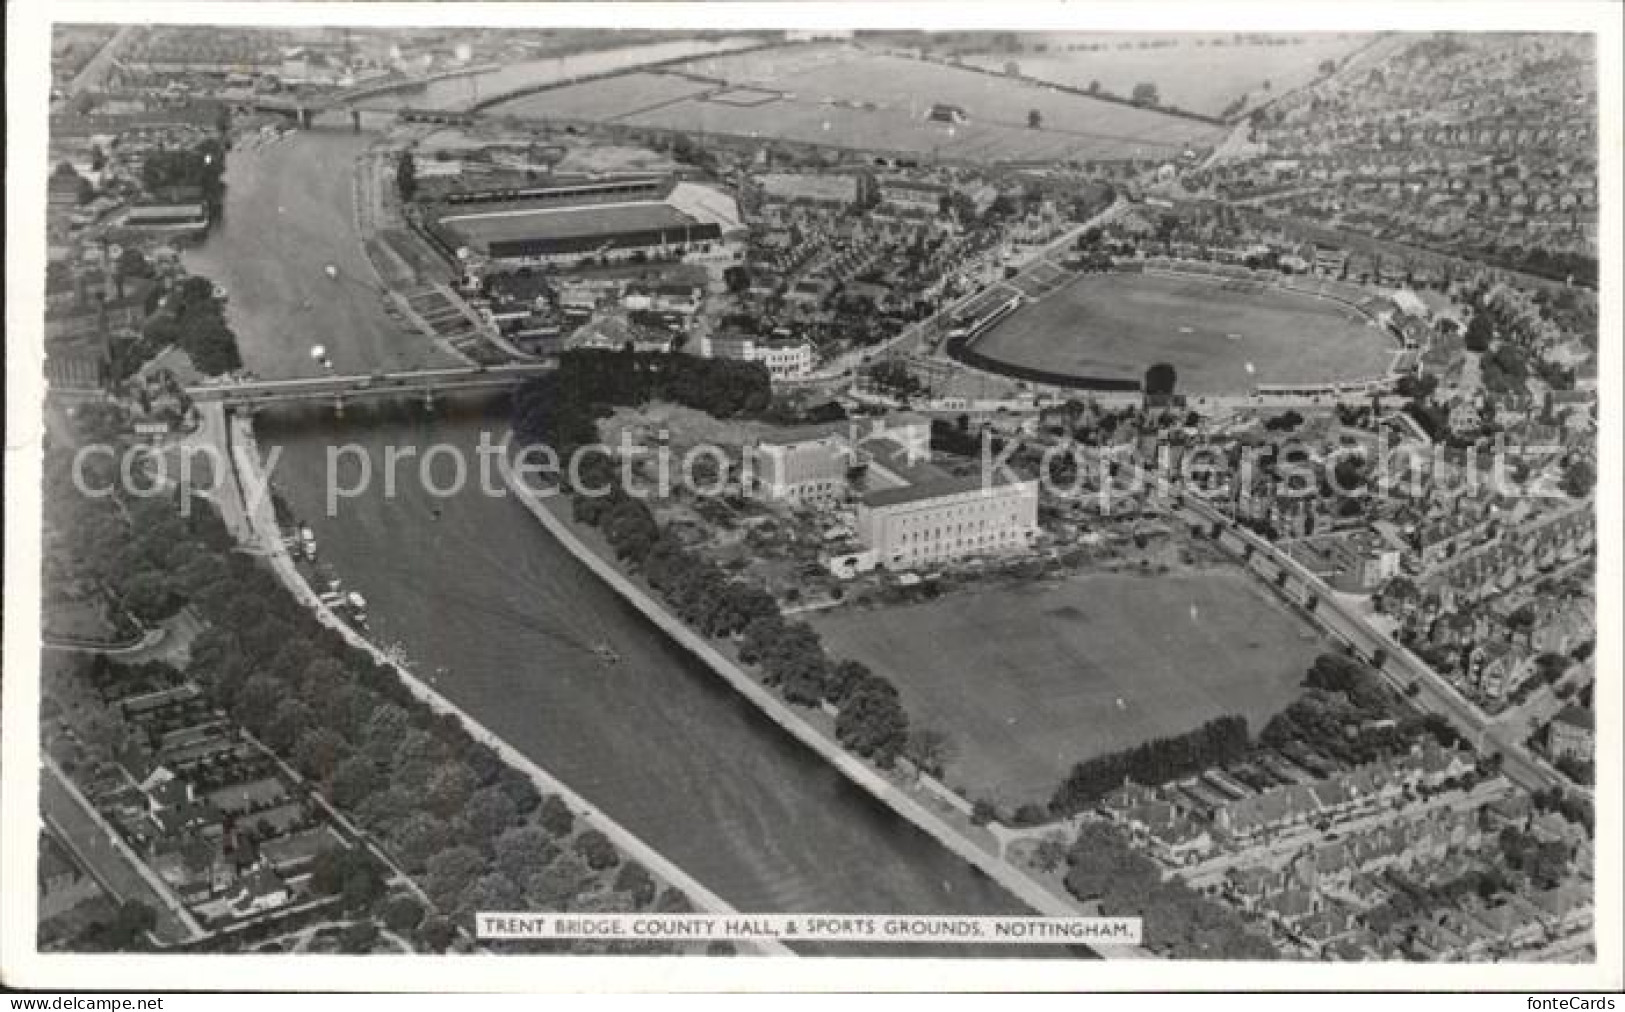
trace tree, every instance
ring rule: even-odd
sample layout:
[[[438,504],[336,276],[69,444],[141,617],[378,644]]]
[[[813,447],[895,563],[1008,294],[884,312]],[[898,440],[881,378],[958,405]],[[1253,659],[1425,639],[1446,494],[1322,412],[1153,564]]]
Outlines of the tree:
[[[1596,475],[1594,466],[1588,461],[1581,459],[1573,462],[1565,469],[1561,484],[1564,492],[1573,498],[1583,498],[1590,494],[1595,485]]]
[[[1134,104],[1144,106],[1153,106],[1158,104],[1159,100],[1158,88],[1154,82],[1143,82],[1135,85],[1132,92],[1132,100]]]
[[[121,599],[126,608],[144,622],[154,623],[174,614],[181,602],[172,591],[166,574],[161,572],[137,572],[124,581],[119,587]]]
[[[422,869],[431,857],[436,854],[446,841],[448,834],[448,828],[445,822],[431,814],[419,811],[409,815],[398,827],[391,836],[394,854],[413,872]]]
[[[675,887],[668,887],[660,892],[656,904],[656,909],[663,913],[684,913],[693,911],[693,905],[686,895],[680,890]]]
[[[473,793],[463,807],[462,817],[468,828],[468,840],[483,845],[516,823],[518,819],[518,809],[500,786],[494,784],[479,789]]]
[[[141,250],[132,246],[124,248],[116,262],[116,269],[121,276],[128,278],[149,278],[153,276],[153,269]]]
[[[952,742],[948,735],[939,729],[931,727],[921,727],[910,732],[903,754],[919,769],[934,776],[940,776],[945,765],[952,760],[954,753]]]
[[[527,879],[524,884],[525,897],[533,909],[550,910],[564,910],[569,902],[586,890],[595,878],[595,873],[579,855],[572,851],[563,851],[549,863],[543,871]]]
[[[330,791],[334,803],[347,811],[353,811],[382,785],[383,779],[372,760],[363,755],[354,754],[340,762],[334,771]]]
[[[523,903],[523,893],[519,885],[501,873],[490,873],[481,876],[464,889],[457,898],[455,909],[462,918],[469,918],[480,911],[501,911],[518,909]]]
[[[478,780],[465,764],[459,761],[452,761],[439,767],[429,778],[426,799],[431,809],[444,818],[449,818],[461,812],[478,786]]]
[[[417,184],[414,157],[409,151],[403,151],[397,163],[396,180],[399,195],[403,201],[412,201],[417,191]]]
[[[262,739],[269,748],[280,754],[290,754],[301,733],[316,722],[315,712],[301,699],[291,697],[282,699],[276,706],[274,713],[263,725]],[[245,719],[244,723],[254,728],[255,723]]]
[[[371,951],[379,936],[379,930],[376,924],[370,920],[361,920],[350,923],[344,930],[340,942],[340,949],[346,954],[365,955]]]
[[[537,820],[551,835],[561,838],[567,836],[574,830],[574,816],[568,804],[559,795],[547,795],[543,799],[538,811]]]
[[[1035,108],[1030,110],[1027,115],[1027,124],[1030,129],[1039,129],[1042,124],[1042,115],[1041,111]]]
[[[383,879],[377,864],[366,851],[358,847],[330,847],[318,853],[313,863],[310,883],[313,890],[324,895],[344,895],[346,906],[352,909],[362,908],[383,893]]]
[[[655,898],[658,886],[646,868],[635,860],[627,860],[623,864],[614,881],[614,889],[629,896],[636,908],[641,909],[648,906]]]
[[[361,732],[360,743],[367,755],[379,763],[391,763],[406,731],[411,727],[411,716],[400,706],[393,704],[384,704],[374,712]]]
[[[428,950],[437,952],[444,951],[456,937],[456,929],[450,920],[443,915],[435,914],[426,918],[419,927],[418,938]]]
[[[1033,852],[1033,863],[1044,873],[1054,873],[1066,864],[1068,848],[1064,838],[1059,836],[1045,836],[1038,843]]]
[[[84,948],[94,951],[127,952],[149,949],[148,934],[156,925],[156,913],[145,904],[133,899],[118,903],[111,920],[94,922],[80,934],[78,941]]]
[[[387,835],[391,834],[409,817],[413,815],[419,802],[415,796],[392,786],[384,786],[365,797],[356,808],[356,817],[369,828]]]
[[[385,906],[382,915],[386,927],[396,932],[408,932],[419,926],[423,919],[424,913],[423,906],[417,898],[409,894],[401,894],[391,898]]]
[[[1143,385],[1145,393],[1149,395],[1170,395],[1174,393],[1177,381],[1177,373],[1174,366],[1168,363],[1156,363],[1149,367],[1145,373]]]
[[[437,906],[448,908],[454,906],[456,902],[484,871],[485,863],[478,849],[467,845],[458,845],[434,854],[427,862],[423,882],[426,890]]]
[[[536,826],[511,827],[496,837],[493,846],[497,868],[517,882],[527,881],[531,876],[539,873],[559,854],[559,848],[545,830]]]
[[[243,685],[235,700],[234,715],[252,731],[264,730],[282,700],[284,692],[281,683],[268,674],[258,674],[249,678]]]
[[[860,685],[841,708],[836,721],[836,734],[842,745],[869,759],[882,768],[890,768],[907,741],[908,719],[897,697],[895,688],[878,678],[871,678]]]
[[[1493,328],[1487,312],[1482,309],[1476,309],[1470,318],[1464,338],[1465,347],[1470,351],[1482,353],[1488,350],[1493,339]]]
[[[293,755],[296,766],[309,777],[324,782],[332,775],[338,764],[348,753],[350,747],[336,732],[324,727],[314,727],[299,736]]]
[[[587,863],[594,870],[602,870],[612,867],[620,861],[619,852],[605,834],[596,829],[589,828],[583,831],[574,841],[573,848]]]

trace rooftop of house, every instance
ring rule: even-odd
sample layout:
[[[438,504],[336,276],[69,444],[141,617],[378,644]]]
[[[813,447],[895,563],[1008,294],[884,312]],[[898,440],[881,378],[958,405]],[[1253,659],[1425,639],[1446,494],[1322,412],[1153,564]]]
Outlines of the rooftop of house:
[[[243,899],[248,900],[278,895],[287,890],[287,886],[270,866],[262,863],[256,866],[239,880]]]

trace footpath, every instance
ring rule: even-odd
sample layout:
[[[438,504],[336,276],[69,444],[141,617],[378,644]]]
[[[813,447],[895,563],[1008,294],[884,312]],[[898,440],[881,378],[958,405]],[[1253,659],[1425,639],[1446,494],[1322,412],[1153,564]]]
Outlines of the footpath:
[[[505,442],[502,473],[508,488],[569,552],[672,639],[702,661],[785,731],[795,737],[852,781],[955,854],[988,875],[1032,909],[1047,916],[1068,917],[1087,915],[1070,896],[1062,895],[980,845],[899,786],[826,737],[698,633],[694,632],[578,537],[569,524],[553,513],[544,500],[555,493],[539,492],[512,473]],[[1104,958],[1151,958],[1151,953],[1134,946],[1089,944],[1090,949]]]
[[[735,908],[588,801],[414,675],[406,666],[354,630],[321,601],[287,553],[268,495],[248,504],[247,520],[251,537],[288,590],[325,625],[339,632],[350,646],[368,653],[375,661],[391,668],[410,692],[438,714],[453,714],[476,740],[492,748],[505,762],[527,775],[541,792],[557,794],[580,819],[612,840],[623,854],[643,864],[656,879],[684,891],[698,910],[719,914],[737,914]],[[266,477],[260,473],[260,457],[250,421],[236,416],[232,419],[231,448],[233,465],[249,488],[263,488]],[[795,955],[780,943],[764,942],[751,946],[761,954]]]

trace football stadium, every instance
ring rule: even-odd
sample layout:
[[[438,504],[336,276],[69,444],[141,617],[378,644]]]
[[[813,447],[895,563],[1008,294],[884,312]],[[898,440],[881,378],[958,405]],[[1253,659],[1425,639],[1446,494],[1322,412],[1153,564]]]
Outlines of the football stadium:
[[[744,232],[734,198],[711,187],[667,177],[644,177],[556,179],[520,186],[464,190],[443,195],[427,209],[432,232],[464,261],[497,268],[592,261],[731,255],[731,244]]]

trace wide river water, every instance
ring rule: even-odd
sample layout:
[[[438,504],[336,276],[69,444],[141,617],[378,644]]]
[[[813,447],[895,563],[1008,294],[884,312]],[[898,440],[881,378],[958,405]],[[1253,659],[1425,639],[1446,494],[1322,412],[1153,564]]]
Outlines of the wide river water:
[[[480,495],[476,475],[463,495],[439,500],[423,487],[415,459],[400,464],[394,497],[386,496],[382,476],[386,447],[446,444],[463,449],[470,464],[482,429],[499,442],[507,421],[503,404],[348,410],[341,421],[329,407],[279,410],[259,417],[262,448],[280,451],[272,479],[316,535],[323,560],[369,601],[374,637],[400,646],[416,669],[466,711],[571,785],[741,910],[930,913],[1026,913],[1013,897],[856,787],[779,729],[594,579],[511,498]],[[327,278],[323,264],[336,263],[345,279],[369,278],[353,228],[348,162],[375,138],[321,130],[300,134],[257,155],[232,154],[225,221],[188,263],[225,284],[247,366],[265,377],[310,371],[308,344],[323,342],[344,371],[425,361],[427,349],[383,317],[374,287]],[[367,453],[377,473],[370,492],[325,510],[328,449],[344,443]],[[589,650],[599,640],[612,641],[621,661],[607,666]]]

